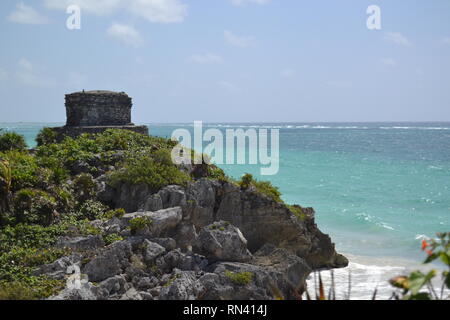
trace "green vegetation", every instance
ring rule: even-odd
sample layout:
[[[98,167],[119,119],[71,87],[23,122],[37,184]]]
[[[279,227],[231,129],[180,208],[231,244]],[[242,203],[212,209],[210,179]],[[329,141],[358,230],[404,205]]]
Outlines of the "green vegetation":
[[[4,133],[0,135],[0,299],[39,299],[47,297],[61,289],[64,283],[32,274],[36,267],[43,264],[50,263],[69,252],[54,247],[59,236],[76,236],[101,235],[107,245],[123,239],[119,234],[102,234],[102,230],[93,226],[90,222],[99,219],[121,218],[126,212],[122,209],[116,209],[104,204],[97,199],[97,184],[94,179],[101,174],[106,174],[108,178],[107,183],[119,187],[121,183],[147,183],[151,189],[158,189],[169,184],[184,184],[191,179],[188,174],[182,172],[171,162],[170,151],[176,143],[167,139],[151,137],[125,130],[108,130],[100,134],[84,134],[75,139],[67,137],[57,144],[54,130],[45,127],[37,137],[38,147],[34,150],[27,150],[24,138],[14,133]],[[151,220],[144,218],[137,218],[130,222],[132,231],[135,232],[151,225]]]
[[[230,181],[230,178],[226,176],[223,170],[218,167],[214,165],[209,165],[208,168],[208,178],[211,179],[221,181]]]
[[[252,175],[247,173],[241,179],[238,183],[241,189],[245,190],[251,188],[249,187],[254,187],[257,191],[265,195],[276,202],[283,203],[283,201],[281,198],[281,194],[278,188],[274,186],[268,181],[259,181],[254,179]]]
[[[181,277],[181,275],[180,274],[176,274],[174,275],[165,283],[163,287],[168,287],[172,285],[175,281]]]
[[[116,187],[124,183],[133,184],[147,184],[151,190],[156,191],[170,184],[182,185],[186,185],[190,178],[187,174],[181,171],[172,163],[169,150],[159,150],[150,156],[146,154],[129,157],[124,161],[122,169],[114,172],[111,174],[109,182],[111,186]]]
[[[125,214],[126,213],[124,209],[122,208],[118,208],[120,209],[111,210],[107,211],[102,217],[102,219],[107,220],[109,220],[115,218],[122,218]]]
[[[152,223],[152,221],[150,218],[146,217],[137,217],[133,219],[129,221],[129,223],[132,235],[133,234],[134,234],[149,227]]]
[[[65,281],[58,281],[35,275],[35,271],[38,266],[52,262],[72,251],[55,247],[57,239],[62,236],[76,236],[101,235],[107,245],[124,239],[117,233],[105,234],[92,220],[105,220],[124,217],[125,211],[101,202],[97,197],[99,176],[104,174],[105,182],[114,188],[120,188],[122,184],[145,184],[154,192],[167,185],[184,185],[194,178],[171,162],[171,150],[177,143],[166,139],[151,137],[125,130],[108,130],[100,134],[84,134],[75,139],[67,137],[57,144],[53,130],[46,128],[37,136],[38,148],[28,151],[23,137],[12,133],[0,134],[0,299],[41,299],[52,295],[63,287]],[[441,297],[431,286],[431,281],[439,275],[433,270],[425,274],[418,271],[391,280],[392,285],[398,290],[394,297],[398,299],[436,299]],[[237,184],[242,189],[260,193],[277,202],[283,203],[279,190],[269,182],[258,181],[249,174],[244,175],[240,181],[236,182],[226,176],[221,169],[209,164],[206,171],[204,167],[199,168],[202,173],[207,173],[208,178]],[[442,273],[442,288],[450,288],[450,252],[449,243],[450,234],[438,234],[438,240],[425,242],[423,248],[428,254],[427,263],[440,259],[449,269]],[[226,271],[226,275],[234,284],[246,286],[254,279],[252,272],[236,272]],[[130,230],[134,234],[151,226],[152,220],[146,217],[138,217],[130,220]],[[287,207],[301,222],[309,217],[300,206],[294,205]],[[224,226],[217,224],[212,229],[224,230]],[[141,265],[141,257],[134,258],[136,265]],[[177,278],[168,280],[169,285]],[[83,261],[88,261],[89,257],[84,256]],[[195,206],[195,200],[188,203]],[[275,297],[283,297],[277,292]]]
[[[234,272],[227,270],[226,269],[225,274],[225,275],[235,284],[243,286],[248,285],[252,280],[254,276],[254,274],[250,272]]]
[[[13,200],[13,212],[11,217],[15,223],[28,223],[33,224],[48,225],[52,223],[55,217],[55,211],[57,204],[56,199],[44,191],[32,189],[22,189],[15,194]]]
[[[118,234],[114,233],[113,234],[105,235],[104,234],[103,239],[106,245],[109,245],[115,242],[124,240],[124,238]]]
[[[303,212],[303,209],[298,205],[287,205],[287,206],[292,213],[301,221],[303,222],[304,221],[307,219],[307,215]]]
[[[56,143],[57,141],[57,133],[53,130],[50,128],[46,128],[48,127],[44,128],[38,133],[38,134],[35,140],[36,140],[38,146],[46,145]]]
[[[27,147],[25,140],[23,136],[13,132],[6,132],[0,134],[0,152],[11,151],[16,150],[20,151],[24,151],[28,148]]]
[[[12,179],[12,175],[10,166],[8,161],[0,158],[0,226],[2,223],[2,213],[9,210],[9,198],[11,187]]]

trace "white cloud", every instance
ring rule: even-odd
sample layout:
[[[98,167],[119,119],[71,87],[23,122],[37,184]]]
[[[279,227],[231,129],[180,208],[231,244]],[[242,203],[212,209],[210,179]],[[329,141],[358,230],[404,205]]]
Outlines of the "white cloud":
[[[144,41],[142,37],[138,31],[134,27],[123,24],[115,23],[109,27],[107,31],[108,35],[126,44],[134,47],[138,47],[142,45]]]
[[[238,36],[232,33],[231,31],[226,30],[225,29],[224,34],[225,39],[230,45],[238,47],[247,47],[253,44],[254,40],[253,38],[249,37]]]
[[[230,92],[234,93],[239,91],[238,87],[232,83],[231,83],[227,81],[221,81],[218,83],[220,87]]]
[[[395,59],[391,58],[383,58],[379,61],[384,65],[390,67],[396,67],[397,65],[397,61]]]
[[[238,6],[240,6],[249,3],[249,4],[251,3],[261,5],[269,3],[272,0],[231,0],[232,4]]]
[[[406,46],[410,46],[412,45],[410,41],[403,35],[401,33],[395,32],[387,32],[384,39],[389,42],[399,45]]]
[[[182,22],[187,15],[187,6],[179,0],[133,0],[129,5],[130,12],[136,15],[144,18],[151,22],[168,23]]]
[[[123,0],[70,0],[44,0],[44,4],[47,8],[52,9],[65,10],[71,5],[78,5],[82,11],[93,14],[100,15],[106,15],[110,14],[119,9],[123,1]]]
[[[16,77],[22,84],[35,87],[49,87],[55,85],[55,81],[51,78],[42,74],[29,60],[23,58],[18,61],[18,70],[16,74]]]
[[[8,16],[8,20],[12,22],[24,24],[44,24],[49,23],[49,20],[44,16],[39,13],[33,8],[30,6],[26,5],[22,2],[16,5],[16,9]]]
[[[285,69],[281,71],[281,76],[287,78],[291,77],[295,75],[295,70],[288,68]]]
[[[113,14],[120,10],[126,10],[135,16],[143,18],[151,22],[160,23],[167,23],[182,22],[187,15],[187,5],[182,2],[182,0],[94,0],[43,0],[46,7],[53,9],[65,10],[70,5],[74,4],[80,6],[80,8],[88,13],[99,15],[108,15]]]
[[[209,53],[205,53],[207,54],[198,54],[194,55],[189,58],[189,61],[196,63],[203,64],[214,64],[221,63],[223,62],[223,58],[221,56]]]

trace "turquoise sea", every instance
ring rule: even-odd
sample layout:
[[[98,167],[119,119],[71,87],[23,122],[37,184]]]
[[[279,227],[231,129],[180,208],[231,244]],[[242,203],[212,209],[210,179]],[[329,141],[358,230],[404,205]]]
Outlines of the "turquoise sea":
[[[366,280],[369,275],[376,275],[376,279],[370,282],[375,286],[384,275],[399,267],[411,268],[419,264],[424,257],[420,249],[421,238],[432,237],[439,231],[450,231],[450,123],[278,123],[224,124],[204,124],[204,129],[217,128],[221,130],[237,128],[280,129],[280,169],[278,175],[259,177],[259,165],[222,165],[228,175],[238,178],[247,171],[259,178],[269,180],[280,189],[286,202],[314,207],[316,211],[316,220],[320,229],[331,236],[338,250],[353,258],[351,267],[356,273],[359,267]],[[0,124],[0,128],[24,134],[30,147],[34,146],[34,137],[43,126],[52,126],[61,124],[27,123]],[[176,128],[192,129],[193,124],[148,124],[152,135],[169,137]]]

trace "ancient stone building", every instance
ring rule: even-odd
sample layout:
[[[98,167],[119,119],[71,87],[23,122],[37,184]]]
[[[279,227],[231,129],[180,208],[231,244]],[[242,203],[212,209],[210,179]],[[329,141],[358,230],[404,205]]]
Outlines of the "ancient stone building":
[[[84,133],[98,133],[111,128],[125,129],[148,135],[148,126],[135,126],[131,121],[131,116],[132,100],[128,95],[123,92],[101,91],[83,91],[65,95],[65,101],[67,120],[65,127],[54,128],[61,138],[65,135],[74,137]]]

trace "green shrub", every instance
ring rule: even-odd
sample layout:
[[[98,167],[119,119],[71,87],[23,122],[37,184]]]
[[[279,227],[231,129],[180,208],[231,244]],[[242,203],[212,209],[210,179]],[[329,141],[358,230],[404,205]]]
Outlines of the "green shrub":
[[[3,217],[2,213],[9,211],[9,203],[10,193],[12,181],[12,174],[10,166],[8,161],[0,158],[0,225],[4,224],[3,223]]]
[[[73,212],[75,208],[76,202],[76,200],[73,194],[68,188],[69,187],[62,185],[64,186],[54,186],[51,190],[52,194],[55,198],[57,202],[57,206],[56,210],[59,212],[67,213],[69,212]]]
[[[12,282],[0,281],[0,300],[35,300],[44,299],[49,297],[55,294],[60,291],[64,288],[64,281],[47,279],[43,277],[31,277],[26,281],[16,281]]]
[[[114,233],[112,234],[111,234],[103,236],[103,239],[106,245],[109,245],[113,243],[118,241],[122,241],[123,239],[123,237],[118,234]]]
[[[250,272],[234,272],[227,270],[226,269],[225,274],[234,284],[235,284],[243,286],[247,285],[252,281],[254,274]]]
[[[45,298],[55,293],[63,288],[63,282],[52,280],[47,279],[43,276],[33,276],[32,274],[36,267],[41,265],[50,263],[63,256],[68,254],[67,250],[53,248],[21,247],[14,245],[6,251],[0,253],[0,300],[12,299],[16,300],[18,299],[25,300]]]
[[[57,134],[53,129],[46,127],[39,132],[36,138],[37,146],[39,146],[56,143],[57,139]]]
[[[21,282],[0,282],[0,300],[36,300],[36,295],[33,289],[26,284]]]
[[[48,225],[54,220],[54,213],[57,206],[56,199],[44,191],[32,189],[22,189],[15,194],[13,200],[13,211],[14,217],[17,223],[26,223]]]
[[[27,147],[25,140],[23,136],[13,132],[6,132],[0,134],[0,152],[11,151],[16,150],[20,151],[24,151],[28,148]]]
[[[62,235],[67,230],[59,225],[54,225],[46,227],[38,225],[22,224],[18,224],[14,226],[6,226],[0,229],[0,252],[6,252],[15,246],[26,248],[41,248],[53,245],[58,237]]]
[[[135,218],[130,220],[129,223],[130,229],[132,233],[132,234],[136,234],[139,231],[143,230],[147,228],[152,224],[152,220],[148,217],[137,217]]]
[[[298,205],[287,205],[287,206],[292,213],[301,221],[305,221],[307,219],[307,215],[303,212],[302,208]]]
[[[122,218],[125,214],[126,213],[124,209],[122,208],[118,208],[120,209],[111,210],[107,211],[102,217],[102,219],[107,220],[109,220],[115,218]]]
[[[123,166],[123,168],[114,172],[110,175],[108,183],[113,187],[117,187],[124,183],[135,184],[147,184],[151,190],[156,191],[168,185],[186,185],[190,178],[187,174],[179,170],[175,165],[171,163],[170,156],[170,151],[166,150],[162,150],[152,155],[158,160],[156,160],[148,154],[138,155],[135,157],[128,157]]]
[[[120,158],[116,156],[121,153],[125,156],[130,156],[138,154],[142,152],[154,152],[160,149],[171,149],[175,144],[171,141],[167,139],[152,137],[126,130],[111,129],[99,134],[83,134],[76,138],[65,137],[60,143],[40,145],[37,149],[37,156],[41,165],[52,169],[57,168],[63,168],[71,171],[76,163],[82,162],[87,164],[89,172],[93,174],[97,174],[98,170],[106,170]]]
[[[72,186],[75,196],[78,201],[82,202],[86,201],[95,197],[97,190],[97,185],[93,178],[90,174],[86,173],[82,173],[74,178]]]
[[[109,207],[105,206],[105,205],[98,201],[90,199],[82,203],[80,208],[78,212],[78,217],[82,219],[95,220],[100,219],[103,217],[105,213],[109,211]]]
[[[253,176],[251,174],[247,173],[248,174],[243,175],[240,181],[239,180],[239,185],[243,190],[247,189],[251,186],[254,181]]]
[[[281,198],[281,194],[278,189],[278,188],[272,185],[271,182],[267,181],[258,181],[254,179],[252,175],[247,173],[241,179],[238,183],[241,188],[245,190],[252,186],[259,192],[265,195],[274,201],[282,203],[283,201]]]
[[[228,179],[223,170],[218,167],[215,165],[208,165],[208,178],[210,179],[222,181],[228,181]]]
[[[41,178],[40,169],[35,157],[25,152],[17,151],[11,151],[1,154],[0,156],[9,162],[9,165],[11,169],[11,189],[13,192],[19,190],[23,188],[31,188],[36,187],[38,183],[43,183]]]

